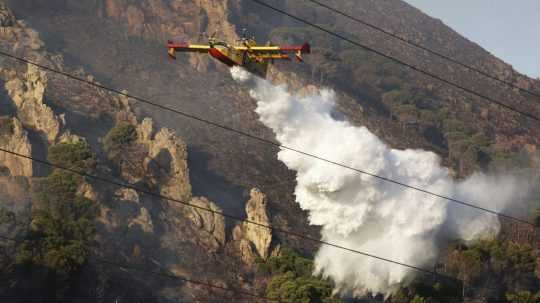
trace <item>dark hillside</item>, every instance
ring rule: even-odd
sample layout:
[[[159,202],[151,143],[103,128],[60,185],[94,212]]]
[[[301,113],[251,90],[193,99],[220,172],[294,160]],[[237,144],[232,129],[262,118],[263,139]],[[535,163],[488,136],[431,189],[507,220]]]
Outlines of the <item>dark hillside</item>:
[[[234,41],[245,27],[262,42],[296,43],[310,41],[314,49],[303,64],[277,64],[270,72],[271,79],[297,89],[309,84],[334,88],[338,96],[338,109],[355,125],[365,125],[394,148],[423,148],[436,152],[459,179],[476,171],[516,171],[537,174],[540,164],[540,124],[485,102],[475,97],[270,11],[249,0],[6,0],[15,17],[0,10],[1,49],[17,53],[164,105],[271,140],[274,134],[257,120],[254,103],[245,88],[233,81],[227,68],[200,55],[180,56],[176,62],[168,61],[164,45],[168,39],[197,41],[201,33],[218,31],[220,37]],[[246,215],[246,201],[267,201],[270,224],[318,237],[318,228],[307,224],[307,216],[294,201],[294,174],[276,159],[276,149],[135,101],[124,99],[51,73],[40,74],[18,63],[0,57],[0,116],[7,121],[16,115],[22,120],[10,135],[21,151],[30,151],[47,158],[51,147],[75,140],[68,133],[85,139],[97,161],[96,171],[161,192],[177,193],[199,203],[241,216]],[[277,254],[279,247],[295,247],[297,252],[289,251],[262,261],[238,223],[176,208],[164,201],[94,184],[77,183],[80,187],[91,186],[82,192],[101,208],[95,234],[104,256],[122,255],[122,260],[145,266],[158,266],[168,272],[247,290],[287,297],[293,293],[301,297],[311,292],[329,298],[330,282],[309,277],[313,264],[305,258],[314,256],[316,245],[273,233],[268,250]],[[457,242],[440,256],[440,270],[467,281],[466,302],[481,302],[481,296],[496,298],[495,302],[519,302],[516,298],[537,287],[540,267],[538,235],[532,227],[505,223],[500,240],[467,246]],[[442,23],[399,0],[342,0],[326,2],[375,25],[540,94],[540,82],[519,74],[508,65]],[[308,1],[278,0],[271,4],[409,63],[540,117],[540,100],[489,80],[313,5]],[[71,285],[71,294],[81,292],[87,282],[92,290],[105,294],[98,300],[90,292],[77,302],[109,302],[117,296],[128,302],[223,302],[223,293],[140,275],[131,279],[128,274],[101,266],[90,266]],[[26,122],[4,86],[13,79],[27,80],[34,76],[44,87],[43,102],[54,114],[38,113],[35,120],[48,122],[44,127]],[[391,302],[445,302],[456,299],[454,292],[448,296],[429,279],[400,290]],[[0,157],[0,175],[10,182],[15,174],[29,179],[32,190],[39,190],[34,184],[52,172],[33,173],[35,167]],[[516,215],[533,218],[539,199],[527,210],[517,210]],[[249,191],[259,187],[264,198]],[[70,200],[81,196],[80,192],[70,193]],[[481,276],[494,277],[485,282]]]

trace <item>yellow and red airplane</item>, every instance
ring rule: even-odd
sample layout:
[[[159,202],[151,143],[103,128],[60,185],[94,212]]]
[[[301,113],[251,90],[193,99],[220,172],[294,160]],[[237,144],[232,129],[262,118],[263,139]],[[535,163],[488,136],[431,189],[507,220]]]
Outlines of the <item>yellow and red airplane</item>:
[[[209,54],[216,59],[230,67],[235,66],[241,66],[250,72],[265,78],[269,62],[273,63],[276,60],[290,60],[290,54],[293,53],[298,61],[303,61],[303,54],[309,54],[311,51],[310,46],[307,42],[300,46],[274,46],[269,43],[263,46],[259,46],[254,39],[241,38],[235,45],[231,45],[221,40],[216,39],[214,35],[208,39],[208,44],[174,43],[170,40],[167,45],[169,58],[176,59],[175,52],[191,52]]]

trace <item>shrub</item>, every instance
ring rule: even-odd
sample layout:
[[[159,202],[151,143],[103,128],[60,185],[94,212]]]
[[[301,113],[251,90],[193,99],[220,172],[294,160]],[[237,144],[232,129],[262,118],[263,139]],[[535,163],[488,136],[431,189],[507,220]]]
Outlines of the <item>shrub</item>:
[[[415,296],[411,301],[411,303],[426,303],[426,300],[420,296],[416,295]]]
[[[534,270],[535,262],[533,254],[533,250],[530,246],[512,242],[505,242],[497,240],[492,240],[490,241],[480,241],[471,246],[469,251],[484,255],[483,256],[482,260],[489,262],[493,270],[497,273],[501,273],[505,272],[509,273],[514,272],[533,272]]]
[[[95,158],[89,145],[83,141],[72,143],[61,143],[50,147],[48,153],[48,158],[51,163],[66,168],[72,169],[77,171],[84,172],[91,168],[95,165]]]
[[[492,280],[502,281],[508,287],[515,287],[512,285],[534,285],[534,279],[535,261],[535,251],[528,245],[507,241],[495,240],[477,241],[467,249],[460,251],[456,254],[457,276],[470,286],[487,283],[485,277],[490,276]]]
[[[313,266],[313,262],[299,255],[294,251],[290,249],[283,249],[281,255],[277,257],[270,257],[266,262],[258,258],[259,268],[266,272],[274,274],[267,286],[266,292],[269,297],[275,299],[293,303],[322,302],[328,303],[335,302],[341,302],[340,300],[332,297],[332,286],[330,282],[319,277],[312,276]]]
[[[18,264],[28,268],[44,268],[60,276],[68,276],[77,271],[86,261],[90,251],[89,247],[94,234],[94,221],[97,209],[92,201],[77,194],[77,190],[84,180],[79,174],[59,169],[55,169],[49,176],[41,178],[36,185],[37,192],[35,196],[36,200],[29,232],[23,244],[19,246],[16,258]],[[87,143],[81,141],[74,143],[63,143],[52,146],[49,150],[49,159],[52,163],[72,169],[85,171],[95,164],[95,157]]]
[[[10,135],[13,133],[14,129],[14,124],[12,118],[8,117],[1,117],[0,120],[0,136],[6,135]]]
[[[332,297],[332,287],[328,282],[315,277],[297,277],[294,272],[289,272],[273,277],[269,283],[266,292],[268,297],[274,299],[286,302],[297,303],[327,303],[340,302],[340,300]]]
[[[272,274],[279,274],[289,272],[293,272],[300,276],[310,276],[313,270],[313,264],[311,260],[304,258],[299,255],[293,250],[288,248],[284,248],[281,252],[280,256],[270,256],[266,262],[259,262],[261,268]]]
[[[2,206],[0,206],[0,226],[6,224],[11,224],[15,219],[15,214]]]
[[[391,302],[396,303],[422,302],[439,303],[454,303],[461,302],[461,284],[457,281],[447,279],[437,278],[435,281],[432,276],[418,276],[407,287],[403,286],[398,289],[394,295],[393,293]]]
[[[49,176],[42,179],[39,186],[41,192],[37,195],[39,204],[38,209],[33,212],[30,232],[25,242],[20,246],[17,256],[18,263],[30,266],[41,266],[60,274],[69,274],[76,271],[85,263],[89,253],[89,246],[94,234],[94,220],[96,213],[96,209],[92,201],[76,194],[76,190],[82,179],[77,175],[68,172],[56,171]]]
[[[128,146],[132,143],[137,139],[137,135],[136,130],[134,126],[126,122],[122,122],[110,130],[104,138],[103,143],[104,149],[108,156],[108,157],[112,159],[119,155],[124,147]]]
[[[509,302],[514,303],[540,303],[540,292],[532,293],[529,291],[520,291],[522,292],[514,293],[506,293],[506,298]]]

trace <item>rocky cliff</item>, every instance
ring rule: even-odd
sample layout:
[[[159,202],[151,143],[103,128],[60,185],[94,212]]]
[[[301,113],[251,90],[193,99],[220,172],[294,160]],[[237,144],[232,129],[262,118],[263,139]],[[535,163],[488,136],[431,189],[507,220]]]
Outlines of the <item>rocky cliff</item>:
[[[167,200],[141,194],[134,190],[119,187],[89,179],[78,186],[77,193],[98,205],[96,224],[95,246],[91,249],[93,255],[114,260],[159,267],[164,271],[221,285],[227,285],[233,273],[227,274],[226,266],[236,261],[234,256],[214,257],[224,250],[228,240],[225,218],[219,215],[222,211],[215,203],[202,196],[193,197],[188,164],[188,149],[185,142],[171,129],[156,126],[151,118],[139,118],[133,109],[131,101],[77,82],[71,82],[60,76],[40,70],[31,65],[24,65],[1,58],[0,83],[3,88],[0,103],[0,147],[19,153],[45,160],[51,147],[61,144],[88,143],[97,156],[96,174],[171,198]],[[74,68],[65,64],[62,55],[54,55],[42,49],[44,44],[37,33],[21,21],[16,19],[2,2],[0,8],[2,38],[0,48],[78,75],[92,81],[94,77],[81,68]],[[1,184],[9,190],[2,201],[2,209],[6,208],[24,221],[29,206],[35,209],[34,201],[22,194],[15,198],[17,187],[13,178],[18,175],[31,184],[50,172],[45,169],[36,170],[32,161],[0,153]],[[159,280],[136,274],[128,279],[146,281],[134,298],[152,293],[151,288],[161,288],[168,298],[211,298],[224,295],[216,294],[190,284],[180,287],[167,283],[161,286]],[[134,140],[121,145],[114,145],[114,131],[121,126],[133,130]],[[111,296],[129,285],[119,286],[99,284],[101,280],[92,280],[88,287],[112,287],[110,293],[104,296]],[[89,265],[81,274],[85,276],[98,269]],[[193,208],[174,201],[192,204],[200,208]],[[249,287],[249,283],[240,283],[238,287]],[[117,276],[121,271],[117,270],[108,277]],[[257,241],[252,234],[249,241]],[[30,191],[39,190],[32,185]]]
[[[237,225],[233,231],[233,240],[237,242],[238,249],[242,259],[247,265],[253,266],[258,258],[265,260],[270,256],[272,240],[272,231],[264,226],[259,226],[245,221],[242,225]],[[256,188],[250,190],[250,198],[246,205],[247,220],[264,225],[269,226],[270,222],[266,207],[267,203],[267,199],[266,195]]]

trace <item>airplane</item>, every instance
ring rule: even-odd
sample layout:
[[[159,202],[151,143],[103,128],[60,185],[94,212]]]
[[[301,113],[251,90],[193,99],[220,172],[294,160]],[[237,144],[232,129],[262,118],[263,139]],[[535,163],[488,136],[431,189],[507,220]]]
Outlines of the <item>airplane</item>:
[[[167,44],[168,52],[168,56],[172,59],[176,59],[175,52],[190,52],[208,54],[223,63],[230,67],[236,66],[240,66],[244,68],[248,71],[265,79],[269,63],[273,63],[276,60],[291,60],[290,54],[293,53],[298,62],[303,62],[303,54],[311,54],[311,47],[307,42],[300,46],[280,46],[272,45],[270,42],[263,46],[258,45],[254,38],[245,38],[245,28],[242,39],[236,41],[235,45],[231,45],[224,41],[217,39],[215,33],[208,38],[208,44],[173,43],[170,39]]]

